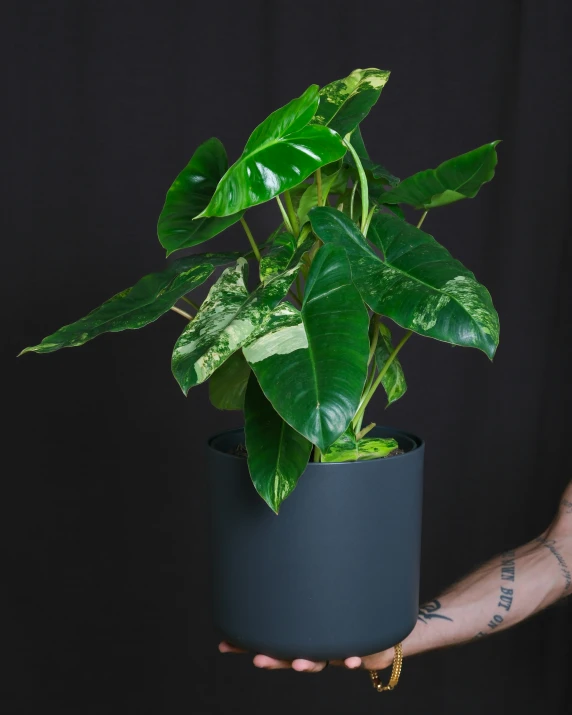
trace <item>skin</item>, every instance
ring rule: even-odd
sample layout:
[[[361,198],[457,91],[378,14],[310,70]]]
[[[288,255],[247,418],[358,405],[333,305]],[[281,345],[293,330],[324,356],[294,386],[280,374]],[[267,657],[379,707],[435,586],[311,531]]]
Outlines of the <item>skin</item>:
[[[403,642],[403,655],[408,656],[481,638],[513,626],[562,598],[572,595],[572,480],[562,495],[557,513],[548,528],[538,537],[516,549],[498,555],[468,575],[437,598],[421,607],[416,627]],[[348,658],[343,661],[330,661],[330,664],[355,669],[381,670],[391,666],[394,654],[392,648],[379,653]],[[272,670],[289,668],[303,672],[320,672],[327,664],[299,659],[291,661],[279,660],[258,653],[252,661],[256,667]],[[243,653],[244,651],[226,642],[220,642],[219,647],[220,653]]]

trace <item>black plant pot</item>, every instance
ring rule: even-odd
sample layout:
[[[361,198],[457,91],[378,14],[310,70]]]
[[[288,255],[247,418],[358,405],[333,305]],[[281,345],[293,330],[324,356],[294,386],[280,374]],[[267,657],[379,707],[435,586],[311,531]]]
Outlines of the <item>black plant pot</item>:
[[[292,494],[282,504],[279,515],[274,514],[256,492],[250,479],[246,459],[227,453],[244,441],[242,429],[216,435],[208,443],[212,515],[213,618],[223,638],[246,649],[280,658],[334,659],[374,653],[392,646],[404,639],[416,624],[418,605],[424,443],[415,436],[389,428],[374,428],[373,435],[394,437],[406,454],[370,461],[343,463],[310,463]]]

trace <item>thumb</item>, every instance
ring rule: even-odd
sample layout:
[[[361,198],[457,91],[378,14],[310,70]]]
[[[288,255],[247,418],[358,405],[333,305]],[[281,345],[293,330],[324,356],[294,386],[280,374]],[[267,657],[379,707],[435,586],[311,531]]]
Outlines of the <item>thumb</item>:
[[[357,657],[350,657],[345,659],[344,663],[347,668],[352,669],[360,668],[362,664],[361,658]]]

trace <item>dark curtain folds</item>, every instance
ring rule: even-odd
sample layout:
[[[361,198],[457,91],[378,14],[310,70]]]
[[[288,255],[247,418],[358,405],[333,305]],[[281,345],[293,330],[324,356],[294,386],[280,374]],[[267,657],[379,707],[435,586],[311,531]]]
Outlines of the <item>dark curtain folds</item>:
[[[362,130],[371,154],[401,178],[500,137],[498,175],[475,199],[430,212],[424,227],[446,245],[490,289],[501,318],[501,344],[493,364],[482,354],[414,336],[402,355],[410,391],[385,413],[381,394],[370,411],[372,419],[421,434],[427,442],[422,595],[427,600],[493,554],[535,538],[549,523],[571,471],[569,449],[571,391],[570,188],[570,3],[505,0],[369,2],[136,2],[132,1],[17,2],[3,8],[3,252],[4,507],[13,518],[5,541],[6,561],[18,570],[5,578],[15,602],[3,615],[17,636],[9,652],[15,675],[5,682],[2,713],[163,715],[233,713],[400,713],[492,715],[570,712],[570,604],[560,603],[513,630],[464,646],[405,660],[403,679],[394,694],[376,695],[366,674],[331,669],[318,676],[260,672],[244,657],[219,656],[209,621],[207,509],[203,446],[209,434],[240,424],[240,416],[212,409],[204,385],[185,400],[170,373],[170,352],[183,324],[175,313],[142,330],[102,337],[78,350],[15,359],[16,353],[164,264],[154,227],[168,186],[201,141],[217,135],[235,159],[256,123],[314,82],[322,85],[362,66],[392,69],[391,80]],[[274,205],[252,212],[252,231],[262,240],[280,220]],[[214,251],[246,245],[239,226],[211,242]],[[372,569],[382,544],[371,544]]]

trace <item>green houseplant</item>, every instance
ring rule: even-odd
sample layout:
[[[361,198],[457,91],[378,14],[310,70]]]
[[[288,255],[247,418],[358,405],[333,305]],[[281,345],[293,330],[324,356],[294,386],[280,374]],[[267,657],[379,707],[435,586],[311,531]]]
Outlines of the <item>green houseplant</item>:
[[[188,254],[116,295],[84,317],[21,352],[45,353],[82,344],[103,333],[143,327],[173,309],[187,322],[173,350],[172,371],[183,392],[208,380],[212,404],[222,410],[244,410],[245,430],[219,435],[209,441],[214,579],[214,620],[227,639],[276,657],[322,659],[377,652],[395,644],[414,628],[418,610],[423,454],[423,441],[413,435],[364,423],[364,413],[377,389],[384,389],[389,405],[405,394],[406,380],[397,355],[413,333],[461,346],[479,348],[492,360],[500,337],[498,318],[487,289],[422,227],[428,211],[473,196],[495,175],[496,140],[402,181],[368,156],[359,128],[387,82],[390,72],[361,68],[321,89],[314,85],[263,121],[252,133],[240,158],[229,167],[224,146],[215,137],[201,144],[168,191],[158,224],[158,239],[169,255],[204,243],[240,221],[250,244],[244,252]],[[280,223],[266,241],[255,241],[245,217],[247,210],[274,199]],[[188,295],[222,268],[203,303],[198,307]],[[258,285],[251,292],[247,286],[249,260],[258,273]],[[398,341],[392,339],[389,320],[406,330]],[[384,545],[372,569],[371,544]],[[403,209],[422,211],[410,224]],[[247,461],[232,453],[239,446],[246,446]],[[371,612],[379,614],[372,629]]]
[[[81,319],[22,351],[44,353],[82,344],[103,333],[143,327],[173,309],[189,321],[173,349],[172,372],[184,392],[210,378],[210,401],[220,409],[244,409],[249,472],[258,492],[275,512],[295,487],[310,458],[324,462],[383,458],[398,447],[393,439],[365,437],[371,426],[362,427],[364,412],[378,386],[384,388],[389,404],[405,394],[406,382],[397,354],[413,332],[455,345],[480,348],[491,360],[498,344],[499,324],[489,293],[463,265],[421,228],[428,211],[473,196],[493,177],[496,160],[495,141],[443,163],[437,169],[420,172],[402,181],[368,157],[359,127],[384,88],[390,72],[366,68],[320,89],[315,85],[264,120],[252,133],[240,158],[229,169],[224,146],[216,138],[203,142],[170,188],[158,224],[158,238],[168,254],[203,243],[240,221],[252,246],[250,253],[201,253],[177,259],[164,270],[145,277]],[[257,245],[244,216],[246,210],[274,198],[283,221],[265,242]],[[187,296],[220,266],[226,266],[200,308]],[[252,293],[247,288],[248,258],[256,258],[260,282]],[[406,329],[404,337],[394,347],[387,318]],[[416,226],[405,221],[402,205],[423,211]]]

